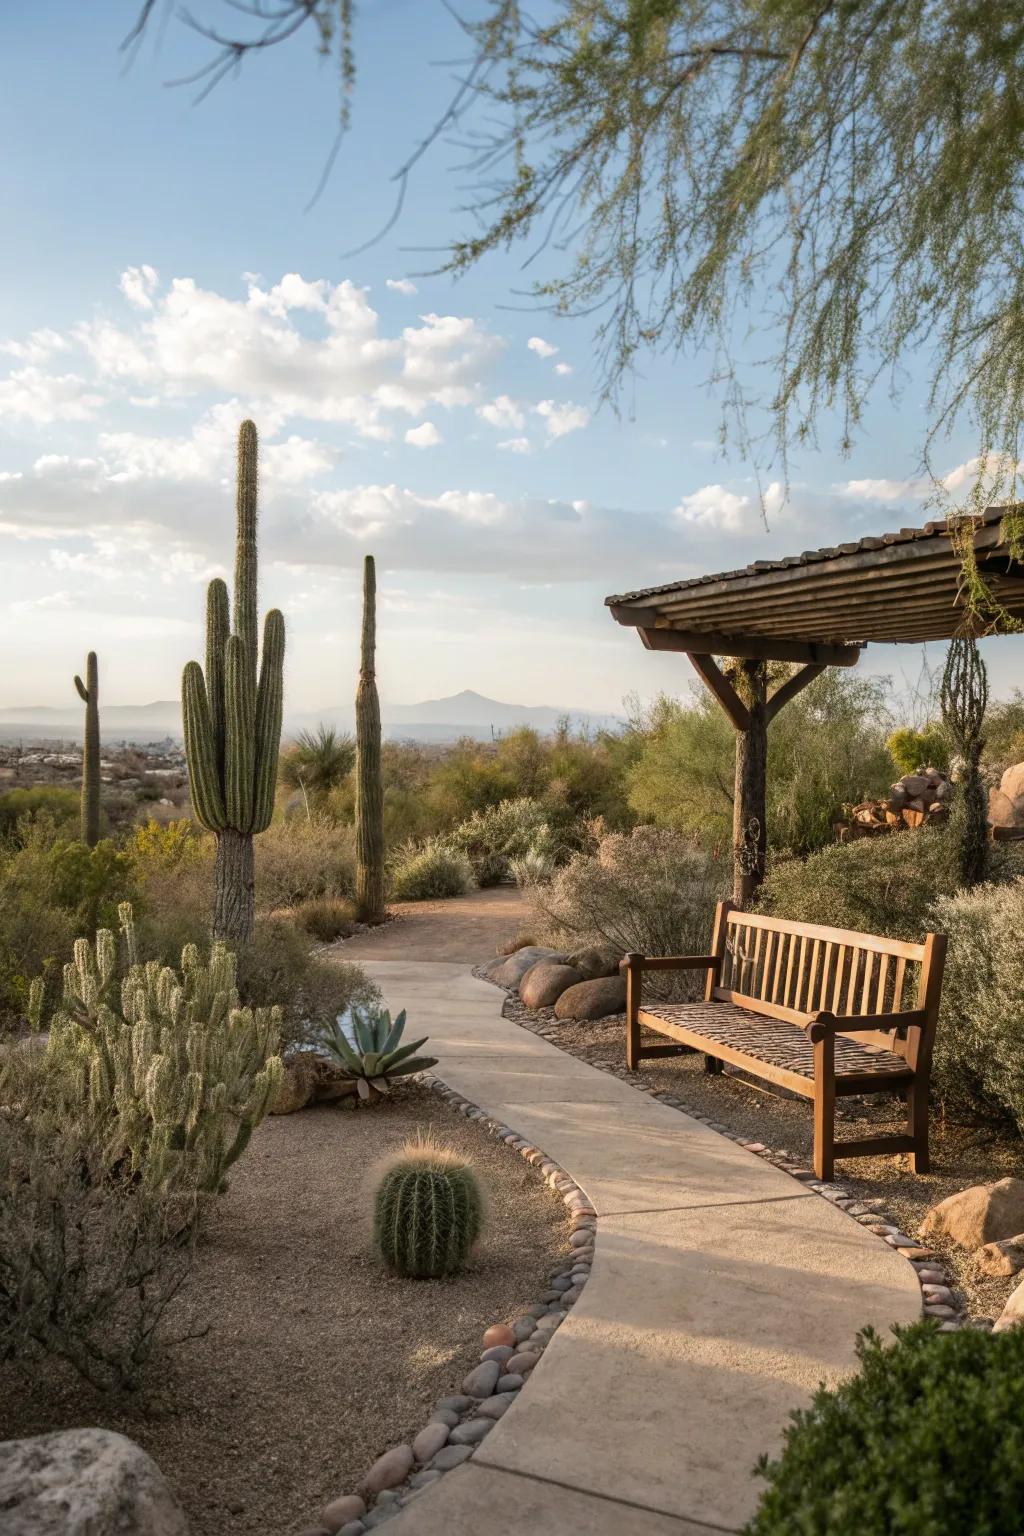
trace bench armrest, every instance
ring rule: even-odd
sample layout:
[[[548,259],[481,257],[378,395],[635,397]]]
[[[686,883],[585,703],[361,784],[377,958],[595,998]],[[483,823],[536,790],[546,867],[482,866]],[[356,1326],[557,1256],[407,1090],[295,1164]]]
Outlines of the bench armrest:
[[[929,1020],[925,1010],[907,1010],[902,1012],[859,1015],[834,1015],[825,1011],[810,1015],[803,1027],[812,1040],[824,1039],[828,1035],[854,1033],[883,1032],[894,1029],[913,1027],[923,1028]]]
[[[649,957],[636,953],[628,953],[619,964],[620,972],[654,970],[701,969],[718,971],[720,967],[720,958],[714,955],[692,956],[665,956]]]

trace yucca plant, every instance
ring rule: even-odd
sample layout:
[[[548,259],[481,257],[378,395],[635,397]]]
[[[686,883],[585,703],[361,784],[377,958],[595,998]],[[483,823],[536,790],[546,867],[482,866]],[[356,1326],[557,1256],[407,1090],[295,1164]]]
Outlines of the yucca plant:
[[[406,1022],[406,1013],[403,1009],[393,1022],[387,1010],[375,1006],[353,1007],[350,1013],[354,1046],[350,1041],[340,1020],[323,1030],[319,1038],[320,1049],[345,1075],[353,1080],[360,1098],[366,1099],[388,1092],[394,1078],[426,1070],[436,1065],[437,1058],[416,1055],[428,1037],[401,1046],[401,1041]]]

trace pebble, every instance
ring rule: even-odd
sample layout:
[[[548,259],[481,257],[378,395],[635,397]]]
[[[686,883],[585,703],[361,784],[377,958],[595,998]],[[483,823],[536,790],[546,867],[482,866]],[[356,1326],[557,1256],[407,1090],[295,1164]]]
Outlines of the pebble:
[[[494,1426],[488,1417],[473,1419],[462,1423],[451,1431],[450,1443],[454,1445],[474,1445],[482,1441]]]
[[[428,1486],[439,1480],[442,1475],[440,1471],[433,1469],[425,1469],[413,1474],[409,1480],[411,1488],[418,1489]]]
[[[503,1394],[500,1393],[492,1397],[484,1400],[478,1406],[477,1413],[482,1416],[494,1420],[500,1419],[511,1403],[512,1395],[507,1393]]]
[[[496,1360],[500,1363],[505,1363],[515,1352],[514,1346],[510,1344],[501,1344],[485,1349],[480,1356],[481,1362]],[[511,1335],[511,1329],[507,1330]]]
[[[947,1319],[957,1316],[957,1312],[955,1308],[945,1304],[939,1303],[926,1303],[924,1307],[924,1313],[929,1316]]]
[[[460,1465],[472,1455],[472,1447],[468,1445],[449,1444],[442,1448],[436,1455],[431,1464],[431,1468],[444,1472],[451,1470]]]
[[[551,1281],[550,1289],[557,1294],[561,1293],[570,1289],[572,1284],[570,1277],[566,1275],[560,1275]]]
[[[582,1284],[572,1287],[563,1294],[563,1299],[566,1304],[574,1303],[579,1297],[582,1291]]]
[[[371,1467],[362,1480],[362,1486],[367,1492],[375,1494],[402,1483],[412,1469],[414,1461],[413,1449],[405,1443],[392,1448],[383,1454]]]
[[[466,1395],[449,1395],[438,1400],[437,1409],[454,1412],[457,1416],[473,1406],[473,1399]]]
[[[952,1291],[946,1285],[925,1283],[921,1288],[926,1301],[933,1303],[944,1303],[950,1305],[955,1305],[955,1297]]]
[[[496,1391],[499,1393],[508,1393],[517,1391],[524,1385],[524,1377],[517,1373],[510,1373],[501,1377],[496,1384]]]
[[[432,1415],[430,1422],[440,1424],[452,1429],[459,1421],[460,1415],[452,1410],[448,1409],[436,1409]]]
[[[501,1324],[488,1327],[483,1336],[483,1344],[486,1350],[496,1347],[505,1347],[512,1346],[515,1342],[513,1331],[508,1325]]]
[[[338,1532],[347,1523],[360,1518],[366,1512],[366,1504],[359,1495],[344,1495],[334,1500],[322,1509],[319,1518],[321,1524],[330,1533]]]
[[[454,1434],[457,1426],[449,1426],[442,1423],[433,1422],[428,1424],[413,1438],[412,1447],[416,1461],[421,1464],[429,1463],[439,1450],[448,1442],[450,1434]]]
[[[574,1249],[580,1248],[585,1246],[591,1241],[590,1234],[590,1228],[584,1227],[580,1227],[572,1232],[569,1239],[569,1246]]]
[[[517,1352],[508,1362],[507,1369],[510,1374],[527,1375],[540,1360],[540,1354],[533,1350]]]
[[[542,1303],[536,1303],[528,1309],[526,1316],[535,1319],[539,1319],[545,1315],[549,1309],[547,1304]]]
[[[357,1519],[347,1523],[338,1531],[338,1536],[362,1536],[367,1528],[361,1519]]]
[[[388,1505],[372,1510],[364,1519],[362,1523],[364,1530],[373,1530],[398,1513],[399,1505]]]
[[[498,1361],[489,1360],[483,1362],[470,1371],[462,1383],[465,1393],[474,1399],[482,1399],[492,1395],[502,1369]]]
[[[535,1330],[536,1320],[532,1317],[518,1319],[512,1326],[517,1342],[521,1344],[531,1337]]]
[[[376,1507],[380,1508],[399,1502],[401,1495],[396,1489],[388,1489],[383,1491],[377,1496],[376,1503]]]

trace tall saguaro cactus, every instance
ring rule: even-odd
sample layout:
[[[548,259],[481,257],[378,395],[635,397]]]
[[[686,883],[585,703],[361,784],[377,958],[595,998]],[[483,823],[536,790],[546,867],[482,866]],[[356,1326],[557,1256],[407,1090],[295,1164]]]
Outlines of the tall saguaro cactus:
[[[253,836],[267,828],[272,817],[283,709],[284,619],[279,610],[269,610],[264,623],[262,655],[258,655],[257,548],[258,440],[254,423],[245,420],[240,429],[238,443],[237,526],[233,622],[229,622],[229,597],[226,585],[219,577],[210,583],[207,598],[205,671],[195,660],[185,666],[182,689],[184,733],[193,807],[200,822],[217,836],[213,938],[245,945],[252,937],[254,918],[254,875]]]
[[[98,702],[98,663],[96,653],[88,652],[85,684],[79,675],[75,674],[74,683],[78,693],[85,704],[85,725],[83,742],[81,820],[82,839],[91,849],[100,840],[100,740]]]
[[[366,923],[381,923],[385,915],[384,876],[383,791],[381,769],[381,719],[375,672],[376,619],[376,583],[374,558],[368,555],[364,561],[363,606],[360,671],[355,710],[356,732],[356,787],[355,810],[356,842],[356,905],[358,917]]]

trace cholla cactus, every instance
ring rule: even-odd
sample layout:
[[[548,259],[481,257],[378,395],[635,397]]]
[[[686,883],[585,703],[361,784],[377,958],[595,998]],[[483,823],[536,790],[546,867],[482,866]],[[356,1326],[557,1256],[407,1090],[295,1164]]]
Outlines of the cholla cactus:
[[[317,1042],[319,1048],[345,1076],[354,1081],[360,1097],[366,1099],[389,1091],[393,1078],[426,1070],[437,1064],[437,1058],[416,1056],[416,1052],[426,1043],[427,1036],[404,1046],[400,1044],[406,1021],[404,1009],[392,1023],[389,1012],[376,1006],[355,1007],[351,1011],[354,1046],[348,1041],[343,1024],[337,1020],[321,1032]]]
[[[81,814],[82,840],[90,847],[94,847],[100,838],[101,807],[100,800],[100,738],[98,704],[98,663],[96,653],[90,652],[87,657],[86,682],[77,674],[74,678],[76,690],[86,706],[83,742],[82,791],[82,807]]]
[[[284,619],[277,609],[268,612],[264,624],[262,655],[258,658],[257,541],[258,444],[255,424],[245,420],[240,429],[238,444],[237,524],[233,628],[230,623],[227,585],[219,577],[210,583],[207,600],[205,672],[196,660],[185,665],[182,687],[183,724],[193,809],[201,823],[217,836],[216,889],[213,938],[244,944],[251,940],[254,921],[253,835],[266,829],[272,818],[283,710]]]
[[[470,1166],[450,1150],[429,1141],[411,1142],[403,1147],[386,1170],[377,1191],[375,1205],[375,1238],[386,1264],[405,1278],[439,1278],[463,1270],[482,1226],[483,1205],[478,1183]]]
[[[183,949],[180,973],[155,961],[139,961],[131,908],[126,902],[119,909],[124,965],[119,965],[117,941],[107,929],[99,931],[94,948],[84,940],[76,942],[74,962],[65,967],[63,1003],[51,1022],[47,1054],[52,1065],[71,1076],[77,1097],[96,1115],[109,1117],[110,1162],[124,1165],[148,1187],[214,1193],[224,1189],[226,1172],[247,1146],[253,1130],[266,1115],[282,1080],[282,1063],[276,1052],[281,1020],[280,1008],[240,1008],[234,955],[215,942],[205,964],[193,944]],[[39,992],[33,1000],[38,1015]]]

